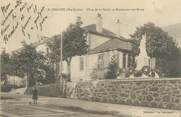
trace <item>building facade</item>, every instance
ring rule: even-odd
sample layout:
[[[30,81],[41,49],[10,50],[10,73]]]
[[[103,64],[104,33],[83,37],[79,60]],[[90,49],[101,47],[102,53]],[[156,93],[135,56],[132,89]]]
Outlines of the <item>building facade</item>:
[[[109,64],[113,58],[116,59],[117,63],[122,70],[127,70],[132,65],[131,62],[135,59],[132,55],[133,40],[124,38],[125,37],[120,36],[120,32],[118,30],[116,35],[115,33],[114,33],[109,30],[104,28],[103,25],[103,19],[102,17],[99,13],[96,18],[96,24],[91,24],[87,26],[82,27],[86,32],[87,33],[87,37],[86,38],[88,46],[89,46],[87,54],[85,54],[81,56],[76,56],[72,57],[71,64],[71,81],[89,80],[94,79],[94,74],[99,79],[103,79],[106,72]],[[146,37],[142,37],[144,38],[140,41],[140,53],[136,58],[137,68],[135,69],[139,70],[144,66],[146,65],[154,67],[154,61],[147,56],[145,43],[146,41]],[[63,74],[65,75],[68,74],[67,65],[67,64],[64,60],[62,66],[62,71],[60,68],[60,63],[52,64],[54,67],[55,72],[55,76],[58,77],[58,76],[61,70]],[[51,41],[53,37],[48,39],[46,38],[37,46],[37,50],[39,51],[43,51],[45,53],[49,52],[49,48],[47,47],[46,42]],[[125,76],[121,74],[120,78],[124,78]],[[80,16],[79,19],[80,21]],[[118,26],[119,28],[119,23]]]
[[[131,56],[132,48],[132,44],[131,40],[126,39],[102,27],[102,20],[103,20],[100,14],[96,17],[97,21],[97,24],[93,24],[83,27],[87,33],[87,43],[89,47],[87,54],[80,56],[75,56],[72,58],[71,65],[71,81],[89,80],[93,79],[94,75],[92,74],[97,75],[98,79],[100,79],[104,78],[104,76],[107,70],[108,66],[111,61],[112,58],[116,58],[118,64],[120,68],[124,69],[128,68],[130,64],[129,64]],[[63,73],[67,75],[67,69],[66,62],[63,62]]]

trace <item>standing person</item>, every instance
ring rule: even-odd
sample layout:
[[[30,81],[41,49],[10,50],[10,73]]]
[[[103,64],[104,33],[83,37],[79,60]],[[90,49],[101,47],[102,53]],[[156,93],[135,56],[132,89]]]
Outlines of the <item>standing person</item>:
[[[36,87],[34,87],[32,94],[33,103],[36,104],[37,104],[38,96],[38,92]]]

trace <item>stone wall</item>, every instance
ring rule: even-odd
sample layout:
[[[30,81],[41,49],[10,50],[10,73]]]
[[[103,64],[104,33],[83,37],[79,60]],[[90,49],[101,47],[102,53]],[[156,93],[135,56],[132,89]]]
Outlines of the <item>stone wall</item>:
[[[66,89],[67,89],[66,95],[70,98],[74,98],[84,100],[102,102],[111,103],[122,104],[140,106],[156,107],[157,108],[177,109],[181,110],[181,78],[169,78],[151,79],[147,79],[144,78],[140,79],[133,79],[113,80],[109,80],[91,81],[87,81],[79,82],[75,85],[73,87],[69,84]]]

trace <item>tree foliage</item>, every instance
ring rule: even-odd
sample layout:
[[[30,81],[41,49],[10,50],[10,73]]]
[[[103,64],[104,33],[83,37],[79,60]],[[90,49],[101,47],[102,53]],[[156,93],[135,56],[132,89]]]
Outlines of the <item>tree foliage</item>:
[[[64,59],[67,63],[68,69],[68,75],[69,79],[71,77],[70,74],[71,74],[70,71],[71,60],[73,56],[79,56],[85,54],[87,51],[88,44],[87,46],[86,41],[86,37],[85,30],[81,28],[79,23],[75,23],[77,24],[70,24],[67,29],[63,32],[63,61]],[[60,44],[61,35],[57,35],[53,37],[53,41],[52,42],[48,42],[47,45],[50,49],[50,51],[48,55],[52,62],[59,62],[60,60],[60,55],[61,47],[60,49],[61,42]]]
[[[140,42],[140,39],[141,41],[143,35],[146,35],[146,51],[149,57],[155,57],[157,60],[157,66],[156,66],[159,70],[161,72],[165,75],[163,76],[172,77],[178,77],[181,71],[180,72],[181,67],[180,62],[181,52],[180,48],[177,47],[177,43],[174,41],[172,37],[168,35],[168,33],[164,31],[153,23],[147,23],[142,26],[137,28],[133,35],[130,36],[135,39],[136,39],[136,41]],[[137,48],[137,50],[139,45],[137,43],[137,47],[134,48]]]
[[[139,55],[140,51],[139,44],[140,46],[140,40],[133,40],[132,45],[132,54],[134,57],[138,55]]]
[[[77,55],[79,56],[85,54],[87,51],[87,47],[88,47],[86,43],[86,39],[85,30],[80,27],[80,25],[75,25],[71,24],[67,29],[67,30],[63,32],[63,59],[68,62],[72,60],[71,59],[72,57]]]
[[[10,55],[9,54],[4,51],[6,50],[3,50],[0,57],[1,59],[0,58],[1,62],[0,60],[1,64],[1,81],[6,79],[7,78],[7,74],[9,74],[11,70],[9,69],[11,69],[10,62]]]
[[[105,79],[115,79],[119,76],[121,69],[120,69],[118,64],[116,60],[114,59],[112,59],[108,66],[108,70],[105,75]]]
[[[135,33],[131,36],[136,39],[141,40],[142,36],[145,35],[146,35],[146,49],[148,56],[152,57],[161,58],[168,57],[166,58],[171,57],[172,57],[172,55],[177,47],[175,42],[171,36],[169,36],[167,32],[163,31],[160,27],[154,25],[156,24],[153,23],[146,23],[148,24],[144,24],[144,26],[142,26],[136,29]]]
[[[39,74],[42,74],[42,71],[41,71],[44,64],[45,59],[42,53],[37,52],[35,47],[34,47],[31,45],[29,45],[25,43],[23,43],[23,48],[19,51],[14,52],[12,55],[11,60],[12,70],[14,70],[14,74],[16,75],[20,75],[25,76],[26,74],[28,78],[28,82],[29,84],[27,85],[31,86],[35,84],[35,82],[41,78]]]
[[[56,35],[51,38],[53,38],[52,41],[48,42],[47,41],[47,45],[50,50],[47,54],[47,58],[49,59],[50,63],[56,63],[60,61],[60,60],[61,46],[60,48],[61,44],[60,42],[61,36],[62,35]]]

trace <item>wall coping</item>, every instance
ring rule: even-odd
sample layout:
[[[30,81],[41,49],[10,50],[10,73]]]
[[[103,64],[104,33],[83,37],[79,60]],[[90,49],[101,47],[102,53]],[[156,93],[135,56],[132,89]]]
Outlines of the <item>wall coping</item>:
[[[109,79],[97,80],[90,80],[94,82],[95,81],[95,82],[104,81],[172,81],[177,80],[181,81],[181,78],[145,78],[138,77],[134,78],[129,78],[115,79]]]

